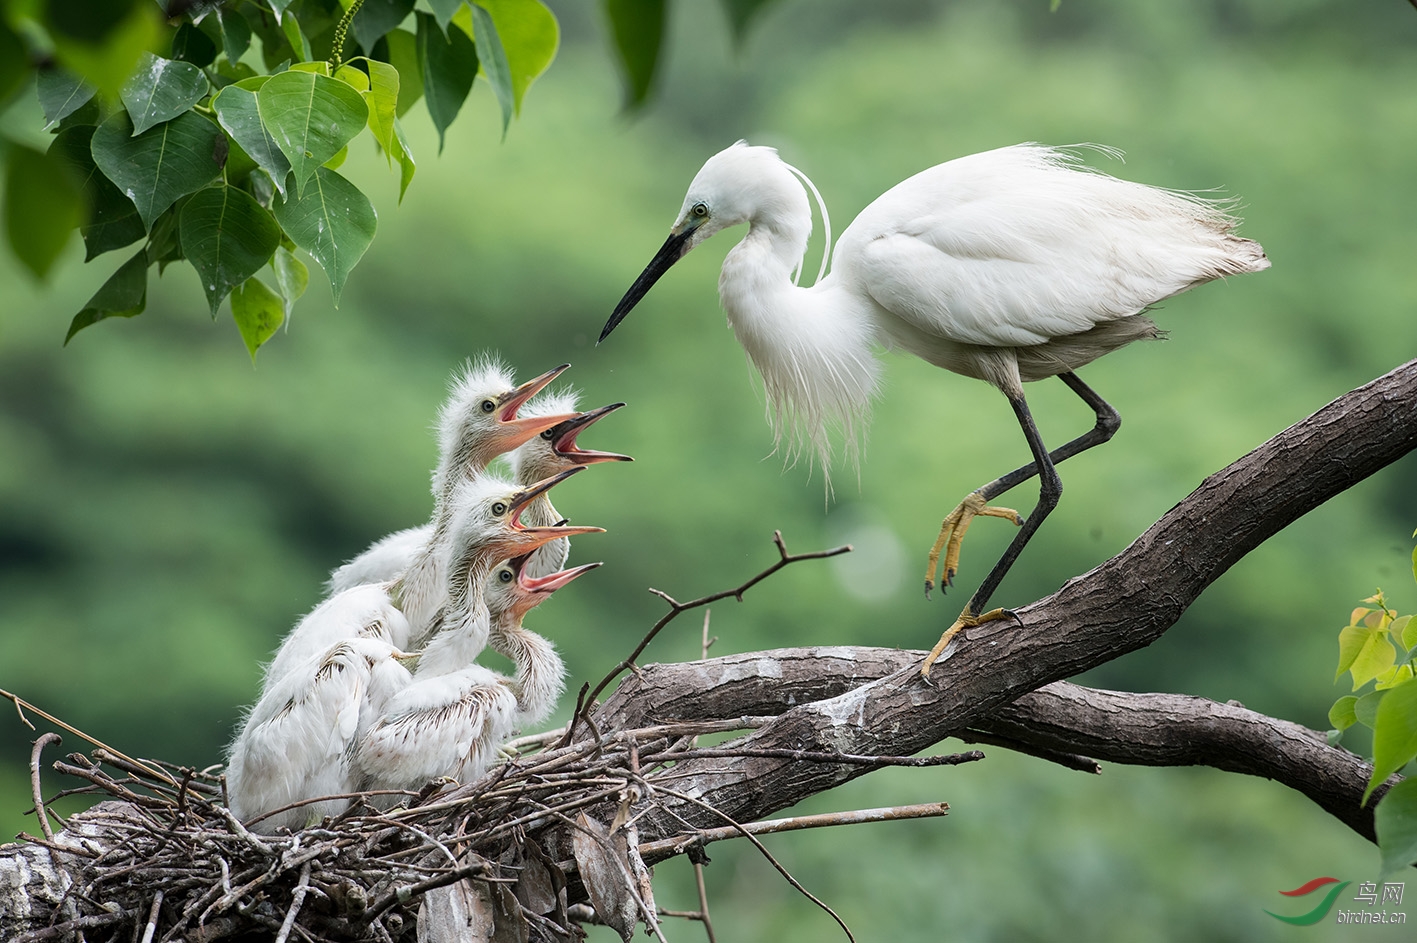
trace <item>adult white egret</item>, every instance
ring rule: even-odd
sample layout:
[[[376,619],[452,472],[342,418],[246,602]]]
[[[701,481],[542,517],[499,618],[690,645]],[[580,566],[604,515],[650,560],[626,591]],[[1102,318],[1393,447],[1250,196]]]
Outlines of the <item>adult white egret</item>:
[[[439,541],[445,536],[451,490],[464,478],[480,475],[494,458],[516,448],[543,431],[572,416],[543,413],[533,417],[518,417],[518,410],[570,366],[562,365],[518,386],[506,365],[486,357],[464,368],[454,380],[438,419],[439,461],[433,473],[434,510],[428,523],[389,534],[369,547],[365,552],[333,571],[326,587],[331,594],[362,584],[389,580],[407,574],[401,596],[417,637],[424,635],[428,621],[441,603],[445,580],[440,564],[446,553]]]
[[[244,720],[242,729],[231,746],[225,774],[230,810],[241,821],[267,815],[251,826],[256,832],[271,833],[282,827],[296,829],[343,811],[350,803],[348,798],[333,798],[266,815],[300,800],[348,795],[359,787],[359,776],[350,763],[350,749],[382,713],[389,696],[412,681],[409,671],[399,663],[409,657],[382,638],[361,637],[344,640],[313,656],[270,683]]]
[[[523,616],[555,590],[601,564],[589,564],[537,579],[524,574],[529,555],[522,555],[492,570],[474,563],[456,568],[450,595],[458,601],[420,657],[411,682],[388,700],[381,717],[359,741],[353,761],[362,772],[365,789],[418,789],[431,780],[447,777],[466,782],[482,774],[495,759],[498,748],[518,726],[542,721],[552,711],[561,692],[564,667],[549,641],[520,627]],[[490,639],[496,648],[513,659],[517,674],[512,680],[472,662]]]
[[[622,407],[625,403],[615,403],[587,412],[576,413],[578,397],[572,390],[545,393],[527,404],[523,413],[529,417],[545,414],[559,415],[575,413],[574,417],[543,431],[509,454],[508,458],[515,478],[519,483],[530,483],[573,467],[604,462],[633,461],[629,455],[584,449],[577,444],[577,437],[599,419]],[[526,572],[533,577],[546,576],[562,569],[569,555],[569,540],[557,540],[544,545],[533,553]],[[545,525],[557,523],[563,519],[552,504],[549,495],[544,495],[528,508],[525,516],[528,523]]]
[[[808,289],[796,286],[812,224],[805,183],[821,207],[830,247],[830,227],[821,198],[806,176],[780,159],[774,149],[739,142],[707,160],[692,182],[668,239],[616,307],[601,334],[602,341],[676,260],[720,229],[747,222],[748,234],[727,254],[719,279],[720,298],[733,331],[762,376],[778,438],[795,420],[799,443],[813,446],[825,465],[829,459],[828,426],[838,425],[850,441],[878,385],[872,344],[899,347],[945,369],[991,383],[1008,397],[1035,461],[973,492],[945,520],[926,579],[928,595],[939,546],[946,545],[945,584],[954,576],[960,540],[974,515],[1003,516],[1022,524],[1016,538],[921,667],[924,675],[958,629],[1010,613],[983,609],[1004,574],[1062,494],[1055,463],[1110,438],[1121,421],[1072,371],[1113,350],[1159,332],[1142,312],[1154,303],[1217,277],[1263,270],[1270,265],[1259,243],[1232,235],[1238,221],[1213,201],[1115,178],[1079,165],[1076,152],[1024,143],[956,159],[924,171],[895,186],[864,209],[838,240],[830,275],[831,250],[825,251],[818,282]],[[1049,455],[1027,407],[1021,383],[1057,375],[1097,413],[1095,428]],[[988,501],[1037,473],[1041,476],[1040,501],[1026,520]]]

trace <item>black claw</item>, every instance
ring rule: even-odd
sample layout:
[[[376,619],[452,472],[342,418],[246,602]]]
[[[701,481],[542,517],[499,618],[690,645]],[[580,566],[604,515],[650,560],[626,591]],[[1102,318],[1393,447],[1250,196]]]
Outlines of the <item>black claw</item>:
[[[1021,618],[1015,610],[1009,609],[1003,610],[1003,615],[1014,622],[1016,626],[1022,628],[1024,624]]]
[[[926,579],[924,585],[924,594],[927,601],[931,599],[931,593],[934,587],[932,580]]]

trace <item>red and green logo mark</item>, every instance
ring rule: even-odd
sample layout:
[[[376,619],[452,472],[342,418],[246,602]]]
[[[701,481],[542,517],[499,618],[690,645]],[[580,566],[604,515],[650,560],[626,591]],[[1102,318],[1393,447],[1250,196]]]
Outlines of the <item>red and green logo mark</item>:
[[[1292,925],[1305,926],[1316,924],[1327,916],[1339,895],[1351,882],[1340,882],[1334,877],[1318,877],[1307,882],[1296,889],[1279,892],[1287,897],[1299,897],[1308,895],[1328,885],[1333,885],[1316,907],[1306,913],[1293,916],[1280,915],[1266,910],[1269,915],[1281,921]]]

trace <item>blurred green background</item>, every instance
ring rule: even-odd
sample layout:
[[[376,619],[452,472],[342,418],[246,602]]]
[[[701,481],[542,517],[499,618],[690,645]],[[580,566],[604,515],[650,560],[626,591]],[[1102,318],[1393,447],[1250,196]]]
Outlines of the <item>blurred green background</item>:
[[[476,87],[440,158],[424,112],[409,115],[419,173],[401,207],[395,178],[367,144],[343,170],[375,198],[380,232],[334,311],[322,277],[253,369],[227,314],[210,323],[196,278],[183,266],[152,287],[145,315],[101,324],[60,349],[68,321],[118,261],[84,265],[78,239],[48,287],[0,257],[0,684],[132,755],[215,764],[278,639],[318,598],[326,571],[386,532],[427,518],[432,419],[450,373],[470,354],[497,349],[526,377],[567,359],[586,406],[627,400],[584,444],[633,453],[636,464],[595,469],[559,492],[562,513],[610,531],[578,542],[572,560],[608,563],[527,620],[559,643],[577,686],[622,658],[663,609],[646,586],[685,598],[731,586],[774,560],[773,528],[797,551],[854,541],[859,550],[838,562],[799,564],[711,614],[716,653],[808,644],[930,645],[1001,550],[1011,529],[987,520],[971,532],[956,593],[927,605],[918,592],[925,555],[943,513],[966,492],[1028,458],[1005,400],[989,387],[890,355],[860,477],[838,466],[829,500],[820,474],[772,456],[761,393],[716,304],[716,270],[733,239],[714,240],[675,267],[604,347],[591,346],[612,306],[659,245],[700,162],[738,137],[776,146],[822,188],[838,229],[885,187],[936,161],[1018,141],[1103,142],[1126,150],[1126,164],[1091,159],[1112,174],[1155,184],[1240,195],[1245,234],[1265,244],[1274,269],[1171,299],[1155,315],[1171,339],[1124,350],[1082,373],[1126,418],[1114,443],[1063,465],[1066,497],[995,598],[1001,605],[1028,603],[1118,551],[1210,473],[1316,408],[1417,353],[1417,174],[1417,12],[1404,2],[1068,0],[1052,15],[1043,0],[779,2],[735,52],[718,4],[674,3],[661,93],[645,115],[624,117],[595,6],[563,0],[564,48],[503,143],[488,86]],[[1263,914],[1302,909],[1276,893],[1319,875],[1376,880],[1377,851],[1302,798],[1272,783],[1209,771],[1109,768],[1094,778],[993,749],[986,762],[953,769],[877,773],[811,802],[803,812],[946,799],[948,818],[774,837],[771,849],[867,940],[1411,938],[1325,924],[1297,931]],[[1293,525],[1228,573],[1161,642],[1079,679],[1112,688],[1193,692],[1324,728],[1338,632],[1355,602],[1381,585],[1402,612],[1417,608],[1408,559],[1417,511],[1417,460],[1408,458]],[[839,932],[744,846],[722,843],[707,874],[719,939],[821,940]],[[0,837],[37,827],[28,807],[28,730],[6,709],[0,724]],[[1090,415],[1060,383],[1028,390],[1045,437],[1055,445],[1088,427]],[[647,661],[697,657],[699,621],[687,616],[652,646]],[[660,867],[660,904],[693,907],[691,870],[680,860]],[[40,139],[37,110],[27,96],[3,121]],[[673,926],[674,939],[699,939],[698,927]]]

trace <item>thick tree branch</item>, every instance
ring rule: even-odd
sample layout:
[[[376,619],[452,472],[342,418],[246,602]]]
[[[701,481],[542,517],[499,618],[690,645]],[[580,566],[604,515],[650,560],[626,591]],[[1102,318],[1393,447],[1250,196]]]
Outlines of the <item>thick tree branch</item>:
[[[910,754],[984,721],[1028,692],[1145,646],[1159,638],[1211,582],[1284,526],[1417,447],[1417,362],[1411,362],[1341,397],[1212,476],[1120,554],[1046,598],[1018,611],[1024,624],[990,623],[965,631],[937,666],[933,684],[922,682],[913,665],[829,699],[798,706],[746,738],[744,746],[891,755]],[[679,772],[693,776],[701,797],[740,821],[764,816],[861,774],[861,769],[748,757],[737,760],[687,761]],[[691,804],[669,802],[641,823],[642,833],[672,834],[686,820],[702,826],[717,825]]]

